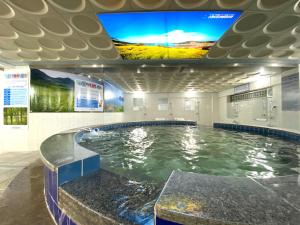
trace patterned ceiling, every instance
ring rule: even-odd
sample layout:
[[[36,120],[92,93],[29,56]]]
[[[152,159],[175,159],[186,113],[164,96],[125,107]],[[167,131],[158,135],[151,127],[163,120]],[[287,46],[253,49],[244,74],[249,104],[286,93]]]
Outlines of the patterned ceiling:
[[[101,70],[102,64],[119,65],[129,64],[132,62],[124,62],[110,40],[102,26],[96,17],[96,13],[130,11],[187,10],[243,10],[243,15],[209,52],[205,59],[199,59],[210,64],[219,60],[230,63],[245,62],[255,62],[259,60],[285,62],[299,65],[300,53],[300,0],[184,0],[70,0],[1,0],[0,5],[0,62],[13,65],[30,65],[36,67],[74,68],[85,65],[93,65]],[[115,71],[103,73],[93,72],[95,76],[113,80],[128,92],[140,89],[159,92],[192,89],[197,89],[205,91],[215,91],[226,88],[242,81],[243,76],[251,76],[256,68],[251,67],[231,68],[226,67],[212,70],[211,67],[197,67],[194,72],[187,72],[180,66],[167,66],[168,69],[147,66],[147,62],[133,62],[140,65],[132,71]],[[269,68],[277,73],[281,68]],[[190,65],[191,69],[196,62],[192,61]]]

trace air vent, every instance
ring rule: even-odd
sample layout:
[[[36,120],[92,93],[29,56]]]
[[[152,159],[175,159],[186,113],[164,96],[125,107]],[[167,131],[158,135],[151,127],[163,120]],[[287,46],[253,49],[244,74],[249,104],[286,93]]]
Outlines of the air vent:
[[[256,98],[260,98],[267,97],[267,93],[268,93],[267,89],[261,89],[259,90],[252,91],[248,92],[245,92],[240,94],[236,94],[229,96],[230,100],[230,102],[237,102],[249,100]]]

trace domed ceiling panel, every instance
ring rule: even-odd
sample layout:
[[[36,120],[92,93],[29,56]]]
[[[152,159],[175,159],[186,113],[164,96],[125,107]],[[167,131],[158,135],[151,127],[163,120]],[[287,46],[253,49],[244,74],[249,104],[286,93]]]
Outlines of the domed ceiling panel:
[[[85,66],[96,68],[100,72],[95,74],[100,77],[111,80],[123,87],[125,91],[133,91],[139,89],[147,91],[171,91],[191,89],[206,91],[216,91],[230,87],[246,81],[246,77],[260,68],[242,68],[238,69],[243,74],[238,74],[235,68],[221,70],[217,68],[191,71],[182,71],[182,65],[186,63],[192,65],[202,61],[210,65],[221,63],[235,65],[245,62],[254,64],[261,61],[271,64],[277,63],[300,64],[300,0],[176,0],[172,1],[166,0],[2,0],[0,4],[0,61],[12,65],[29,65],[37,67],[78,67]],[[173,64],[178,65],[175,70],[168,65],[172,60],[166,62],[162,60],[155,62],[145,60],[135,63],[141,71],[117,72],[112,76],[106,75],[103,65],[126,65],[121,69],[126,70],[133,62],[123,60],[112,41],[102,23],[97,19],[97,14],[106,13],[131,12],[143,12],[147,11],[241,11],[242,15],[210,50],[204,58],[192,60],[176,60]],[[276,72],[282,72],[275,68]],[[158,67],[151,67],[153,64]]]
[[[11,40],[6,48],[2,46],[1,50],[2,54],[9,54],[12,50],[20,51],[15,61],[9,56],[5,62],[15,65],[26,64],[38,64],[42,65],[45,60],[49,63],[47,59],[51,59],[50,64],[56,65],[57,58],[62,66],[64,61],[69,65],[71,61],[76,65],[81,64],[81,59],[88,64],[101,64],[101,62],[110,62],[117,63],[123,61],[102,24],[97,18],[97,14],[106,13],[149,11],[222,11],[238,10],[242,12],[242,16],[235,23],[211,49],[203,60],[224,60],[229,62],[241,59],[264,59],[297,60],[296,56],[300,54],[300,13],[300,0],[243,0],[239,1],[231,0],[193,0],[189,1],[177,0],[172,1],[160,0],[112,0],[108,1],[102,0],[20,0],[5,0],[0,2],[0,41]],[[32,56],[33,52],[41,52],[40,54]]]

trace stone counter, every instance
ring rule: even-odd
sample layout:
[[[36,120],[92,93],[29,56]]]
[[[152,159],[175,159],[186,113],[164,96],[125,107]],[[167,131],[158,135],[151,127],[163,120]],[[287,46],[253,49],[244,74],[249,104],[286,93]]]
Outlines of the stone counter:
[[[294,176],[280,177],[269,179],[255,179],[240,177],[233,177],[211,176],[184,172],[174,171],[171,175],[155,205],[156,225],[166,224],[166,221],[175,222],[167,224],[184,224],[192,225],[196,224],[211,225],[296,225],[300,225],[300,180],[299,176]]]

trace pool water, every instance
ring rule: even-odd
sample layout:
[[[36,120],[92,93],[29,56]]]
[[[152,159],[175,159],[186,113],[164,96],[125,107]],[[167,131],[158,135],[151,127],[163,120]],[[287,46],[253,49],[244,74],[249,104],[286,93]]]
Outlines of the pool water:
[[[299,168],[300,158],[296,155],[300,153],[300,145],[283,140],[245,133],[235,132],[203,127],[175,126],[151,126],[147,127],[140,127],[128,128],[110,131],[102,131],[91,134],[80,144],[87,148],[99,153],[101,156],[101,167],[112,172],[123,175],[132,179],[142,180],[147,179],[156,182],[162,182],[166,180],[173,170],[180,170],[213,175],[234,176],[248,176],[258,178],[267,178],[297,173],[297,168]]]
[[[300,171],[300,144],[289,142],[280,139],[240,132],[228,131],[206,127],[182,126],[148,126],[144,127],[135,127],[106,131],[92,132],[84,135],[79,144],[91,150],[99,153],[101,157],[101,168],[113,173],[126,177],[128,181],[128,186],[134,186],[138,195],[141,191],[149,195],[154,191],[158,193],[161,189],[173,170],[179,170],[212,175],[233,176],[244,176],[256,178],[268,178],[287,175],[296,174]],[[151,195],[147,201],[131,203],[129,198],[125,205],[135,205],[135,208],[129,208],[123,209],[127,212],[132,211],[145,217],[144,221],[151,220],[156,196]],[[142,223],[136,222],[136,224],[146,224]]]

